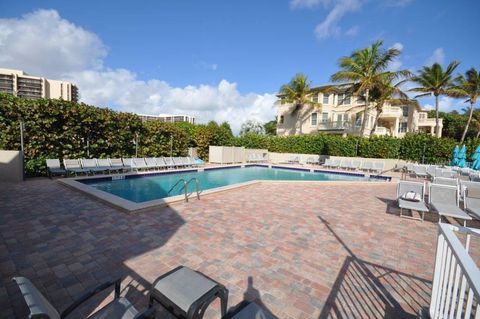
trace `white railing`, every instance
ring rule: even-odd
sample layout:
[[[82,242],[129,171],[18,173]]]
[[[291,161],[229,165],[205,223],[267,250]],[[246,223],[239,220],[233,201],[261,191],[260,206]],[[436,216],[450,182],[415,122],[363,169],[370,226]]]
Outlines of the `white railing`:
[[[469,250],[471,235],[480,237],[480,230],[440,223],[439,228],[434,277],[433,281],[431,301],[429,311],[431,319],[444,318],[470,318],[480,319],[480,271],[468,252]],[[466,234],[466,243],[464,247],[455,233]]]

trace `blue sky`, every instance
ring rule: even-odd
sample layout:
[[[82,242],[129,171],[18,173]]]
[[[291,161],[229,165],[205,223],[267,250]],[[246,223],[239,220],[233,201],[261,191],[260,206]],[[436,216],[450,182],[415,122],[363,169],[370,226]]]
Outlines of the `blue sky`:
[[[274,93],[297,72],[305,72],[315,85],[328,82],[330,75],[337,70],[336,62],[341,57],[382,38],[386,46],[399,46],[404,52],[395,67],[417,70],[423,65],[436,61],[444,64],[454,59],[462,61],[459,72],[471,67],[480,68],[479,60],[480,44],[478,40],[480,1],[472,0],[449,1],[445,0],[308,0],[274,1],[193,1],[144,1],[135,3],[114,1],[20,1],[1,2],[0,8],[0,51],[0,67],[21,68],[30,73],[70,79],[79,84],[82,99],[86,102],[141,113],[192,113],[202,121],[213,119],[240,123],[249,118],[265,121],[275,116]],[[447,110],[458,108],[457,100],[443,99],[442,106]],[[432,100],[425,99],[421,102],[428,105]],[[46,30],[55,30],[49,37]]]

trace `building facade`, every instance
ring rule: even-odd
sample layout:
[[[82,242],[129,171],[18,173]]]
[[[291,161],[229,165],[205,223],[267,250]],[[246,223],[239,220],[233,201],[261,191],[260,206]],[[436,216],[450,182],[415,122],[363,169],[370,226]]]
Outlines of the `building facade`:
[[[152,121],[167,122],[172,123],[187,122],[193,124],[195,124],[195,117],[190,116],[186,115],[173,115],[167,114],[153,115],[137,114],[141,117],[142,121]]]
[[[9,93],[19,97],[30,99],[42,98],[53,99],[62,99],[68,101],[78,102],[78,88],[73,84],[69,82],[56,80],[47,79],[43,77],[31,76],[20,70],[6,69],[0,68],[0,92]]]
[[[364,102],[357,96],[351,95],[338,89],[333,91],[331,86],[320,86],[312,89],[309,98],[318,105],[305,105],[300,109],[296,110],[294,105],[286,103],[280,94],[279,97],[277,115],[277,135],[295,135],[321,132],[330,134],[351,135],[361,135],[361,129],[364,113]],[[389,135],[395,137],[402,137],[409,132],[424,132],[435,135],[435,118],[429,118],[427,111],[421,109],[417,102],[399,106],[385,105],[378,117],[378,125],[372,133],[377,115],[377,110],[372,106],[366,114],[367,118],[365,136],[376,135]],[[441,137],[443,124],[442,119],[439,119],[439,132]]]

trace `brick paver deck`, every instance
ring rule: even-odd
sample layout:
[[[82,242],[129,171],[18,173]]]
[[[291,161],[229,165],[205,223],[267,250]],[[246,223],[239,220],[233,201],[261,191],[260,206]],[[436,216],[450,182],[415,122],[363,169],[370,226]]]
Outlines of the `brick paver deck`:
[[[435,222],[423,222],[399,218],[395,209],[388,208],[395,195],[395,183],[376,183],[369,185],[268,184],[264,183],[202,197],[200,201],[192,199],[189,203],[175,203],[170,206],[129,215],[52,181],[41,179],[18,184],[0,184],[0,305],[2,317],[26,317],[28,311],[16,285],[10,281],[11,276],[22,275],[31,279],[59,309],[64,309],[82,290],[119,275],[124,276],[123,291],[141,308],[145,306],[147,288],[156,277],[172,268],[182,264],[198,270],[223,283],[229,290],[229,308],[245,300],[255,300],[279,318],[414,318],[419,309],[428,305],[432,279],[437,228]],[[207,312],[207,318],[218,318],[219,303],[214,303]],[[110,297],[102,295],[100,299],[86,305],[84,311],[90,311]]]

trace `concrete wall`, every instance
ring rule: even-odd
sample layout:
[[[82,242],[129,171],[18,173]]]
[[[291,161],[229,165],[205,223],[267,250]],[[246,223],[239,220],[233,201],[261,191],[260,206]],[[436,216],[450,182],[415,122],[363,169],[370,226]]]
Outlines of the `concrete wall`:
[[[209,146],[209,162],[212,163],[224,164],[235,163],[243,163],[245,160],[245,147],[237,147],[215,146]]]
[[[4,181],[13,182],[18,182],[23,181],[23,157],[20,151],[12,151],[0,150],[0,182]]]

